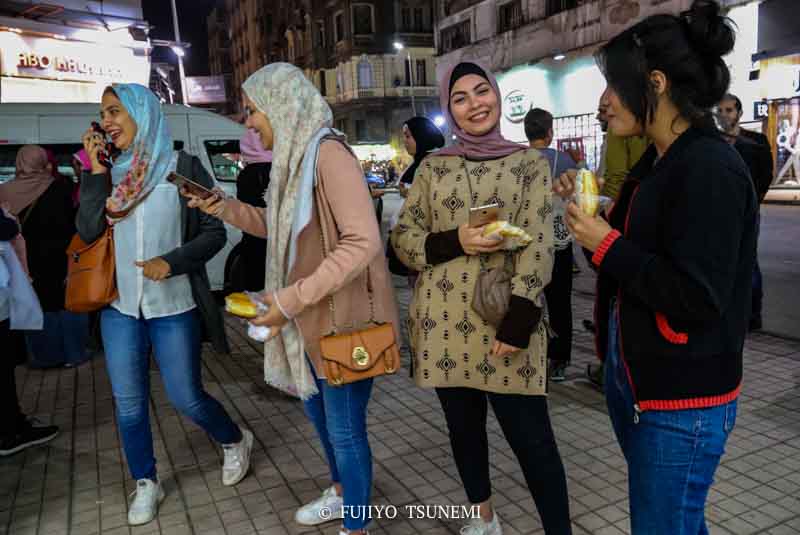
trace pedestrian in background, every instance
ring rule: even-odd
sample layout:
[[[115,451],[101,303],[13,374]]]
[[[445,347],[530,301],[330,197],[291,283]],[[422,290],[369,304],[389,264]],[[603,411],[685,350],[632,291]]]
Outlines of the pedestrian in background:
[[[554,246],[555,250],[552,276],[550,282],[544,289],[550,325],[556,335],[549,341],[547,354],[550,379],[555,382],[565,381],[565,372],[571,361],[572,327],[573,245],[573,238],[564,220],[566,205],[566,201],[556,196],[553,201]],[[524,122],[525,133],[531,147],[536,149],[546,157],[550,166],[552,176],[559,176],[571,169],[578,169],[578,164],[570,154],[549,147],[553,141],[553,116],[548,111],[535,107],[527,113]]]
[[[771,148],[767,139],[763,134],[741,128],[740,123],[743,113],[741,100],[735,95],[727,94],[720,102],[717,108],[717,112],[721,127],[725,133],[728,140],[741,155],[750,172],[760,205],[763,201],[774,179],[774,165]],[[762,329],[763,278],[757,255],[753,272],[751,310],[749,325],[749,331],[756,331]],[[760,213],[757,224],[760,230]]]
[[[18,257],[12,242],[19,236],[19,226],[15,218],[4,209],[0,209],[0,346],[2,353],[0,360],[0,457],[10,456],[33,446],[47,443],[58,436],[59,427],[50,425],[42,425],[34,419],[29,419],[22,411],[19,403],[15,373],[15,368],[26,361],[26,349],[24,336],[20,328],[28,329],[41,328],[42,316],[36,296],[28,282],[28,273],[24,270],[23,259]],[[11,317],[20,309],[25,317],[21,318]]]
[[[265,196],[270,179],[272,152],[264,149],[258,133],[249,128],[240,140],[240,151],[245,167],[239,174],[237,178],[237,199],[247,204],[262,208],[266,207]],[[263,238],[244,233],[239,245],[240,255],[237,259],[237,263],[230,277],[232,287],[228,293],[246,290],[255,292],[263,290],[265,279],[266,253],[267,241]]]
[[[547,535],[570,534],[571,529],[565,473],[550,422],[546,397],[548,331],[542,319],[545,304],[543,290],[551,279],[553,231],[550,164],[541,152],[507,140],[500,134],[501,98],[495,76],[474,62],[457,63],[440,82],[441,105],[458,142],[422,160],[391,239],[400,260],[412,269],[421,272],[408,312],[416,384],[435,389],[446,418],[453,455],[470,504],[479,505],[481,515],[460,531],[465,535],[499,535],[503,533],[500,519],[492,504],[487,417],[490,402],[508,443],[517,458]],[[497,327],[484,320],[471,306],[481,271],[509,267],[512,293],[508,310]],[[504,241],[483,237],[483,227],[470,227],[470,208],[496,203],[499,208],[499,218],[519,227],[534,237],[532,243],[515,251],[503,251]]]
[[[29,353],[28,365],[33,368],[48,368],[64,366],[78,366],[91,358],[88,349],[89,322],[87,314],[76,314],[65,310],[65,297],[64,282],[67,271],[66,251],[75,232],[75,210],[72,183],[59,175],[56,179],[46,150],[36,145],[25,145],[19,151],[16,158],[16,171],[14,179],[0,186],[0,203],[7,202],[12,214],[18,217],[26,245],[28,266],[33,285],[44,312],[44,325],[42,330],[29,332],[25,335]]]
[[[697,0],[682,15],[653,15],[620,34],[599,49],[596,57],[609,85],[603,96],[611,131],[620,137],[645,135],[653,142],[625,181],[609,221],[584,214],[574,202],[568,206],[567,222],[577,242],[590,251],[599,274],[596,308],[598,324],[596,346],[606,365],[606,400],[613,427],[628,466],[631,531],[634,535],[692,535],[708,533],[704,515],[708,492],[736,418],[737,400],[742,384],[742,356],[750,309],[749,289],[755,257],[757,201],[748,171],[738,154],[719,134],[710,111],[729,89],[730,73],[723,57],[733,49],[735,38],[730,21],[722,16],[718,2]],[[571,194],[571,177],[565,176],[555,189],[563,195]]]
[[[135,526],[152,522],[165,495],[157,473],[149,414],[150,396],[150,354],[154,356],[170,402],[205,431],[223,448],[222,484],[232,487],[247,475],[254,435],[236,424],[220,403],[203,389],[201,369],[201,341],[207,335],[218,352],[229,352],[221,313],[211,293],[205,264],[226,244],[226,232],[221,222],[185,205],[176,188],[165,179],[173,170],[211,189],[213,181],[198,158],[175,150],[159,100],[148,88],[137,84],[118,84],[104,90],[100,111],[102,126],[121,153],[115,158],[110,178],[97,157],[106,140],[91,128],[84,134],[83,143],[91,162],[91,174],[85,172],[81,182],[81,202],[77,219],[78,232],[85,243],[91,243],[113,224],[116,285],[120,296],[100,313],[107,369],[111,383],[120,435],[131,475],[136,482],[135,497],[128,511],[128,523]]]

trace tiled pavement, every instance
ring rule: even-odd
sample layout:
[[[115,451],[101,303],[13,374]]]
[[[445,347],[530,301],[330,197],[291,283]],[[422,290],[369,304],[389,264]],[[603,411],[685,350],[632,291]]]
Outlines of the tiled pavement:
[[[300,403],[263,385],[262,364],[256,347],[231,322],[232,356],[219,356],[207,350],[204,373],[208,390],[257,435],[251,475],[234,489],[221,486],[219,452],[206,435],[169,406],[157,372],[153,373],[152,421],[160,472],[168,493],[157,522],[131,530],[126,525],[126,500],[134,485],[128,477],[114,421],[111,394],[102,357],[76,370],[32,371],[17,369],[24,410],[61,426],[63,433],[50,445],[0,461],[0,534],[27,535],[217,534],[238,535],[257,534],[337,533],[337,524],[303,531],[292,522],[296,506],[316,496],[328,484],[326,467],[312,427],[305,418]],[[738,420],[709,498],[708,515],[712,534],[800,534],[800,344],[757,335],[748,340],[745,361],[745,382]],[[463,504],[465,500],[451,457],[443,417],[433,392],[416,388],[404,373],[377,382],[370,408],[370,440],[375,459],[374,503],[399,506],[398,519],[374,523],[372,534],[458,533],[459,521],[407,519],[402,506],[408,504]],[[553,386],[550,401],[552,419],[567,472],[575,534],[609,535],[628,532],[625,467],[600,395],[582,379],[582,371],[592,359],[592,342],[579,326],[581,318],[589,317],[590,301],[582,293],[575,296],[576,335],[572,368],[567,383]],[[541,533],[539,520],[516,463],[493,417],[489,420],[495,503],[508,535]]]

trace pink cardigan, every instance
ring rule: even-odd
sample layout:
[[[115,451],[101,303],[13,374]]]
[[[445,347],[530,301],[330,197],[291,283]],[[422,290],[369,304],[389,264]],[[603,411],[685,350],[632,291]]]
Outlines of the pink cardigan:
[[[343,332],[365,326],[369,318],[369,303],[366,291],[366,270],[368,266],[372,286],[376,321],[393,323],[396,337],[399,341],[399,321],[391,276],[388,270],[373,203],[361,167],[353,155],[338,141],[329,140],[321,143],[317,171],[318,179],[311,222],[300,235],[296,263],[289,276],[289,286],[278,291],[276,297],[283,312],[296,321],[308,353],[319,377],[324,377],[319,340],[332,330],[328,295],[334,294],[337,327]],[[264,210],[229,198],[220,218],[247,233],[265,239],[267,232]],[[331,253],[323,259],[320,224],[318,206],[322,213]]]

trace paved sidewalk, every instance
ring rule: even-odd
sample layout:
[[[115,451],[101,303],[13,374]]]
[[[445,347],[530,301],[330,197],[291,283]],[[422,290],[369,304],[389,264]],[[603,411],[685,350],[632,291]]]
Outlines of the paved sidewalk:
[[[219,452],[206,435],[170,407],[155,369],[151,413],[160,473],[168,494],[157,522],[130,530],[126,525],[126,501],[134,486],[127,473],[114,420],[111,393],[102,357],[76,370],[32,371],[17,369],[24,410],[61,426],[63,432],[49,447],[37,448],[0,462],[0,535],[225,534],[229,535],[317,533],[338,534],[336,523],[304,531],[293,523],[295,507],[317,496],[328,484],[326,466],[315,435],[298,402],[263,385],[262,364],[256,344],[248,342],[234,322],[229,323],[234,354],[222,357],[206,350],[204,373],[208,390],[228,408],[236,420],[251,428],[256,436],[252,474],[234,489],[221,486]],[[800,534],[800,344],[756,334],[747,343],[744,386],[737,423],[709,498],[708,516],[712,534]],[[433,391],[417,389],[405,373],[377,381],[370,407],[370,437],[374,458],[374,504],[393,504],[400,510],[397,519],[376,521],[371,534],[458,534],[459,520],[408,520],[402,506],[413,504],[462,505],[465,500],[451,456],[444,419]],[[566,383],[552,386],[550,405],[555,431],[566,467],[575,533],[605,535],[628,533],[625,464],[613,435],[602,397],[581,378],[584,368],[593,360],[591,339],[580,327],[580,320],[590,316],[590,300],[576,293],[574,359]],[[507,535],[542,533],[535,509],[515,460],[493,416],[489,425],[495,503]],[[407,291],[402,291],[400,301],[407,302]]]

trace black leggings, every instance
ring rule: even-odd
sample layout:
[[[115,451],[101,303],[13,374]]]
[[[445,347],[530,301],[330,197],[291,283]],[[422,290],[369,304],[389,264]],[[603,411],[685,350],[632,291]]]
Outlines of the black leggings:
[[[450,440],[457,467],[469,501],[473,504],[485,502],[492,496],[489,469],[489,448],[486,428],[488,405],[490,401],[506,439],[521,465],[522,471],[539,513],[546,535],[567,535],[572,534],[565,472],[550,423],[546,397],[490,393],[470,388],[436,388],[448,424]]]
[[[571,359],[571,352],[573,328],[572,305],[573,273],[573,255],[572,244],[564,250],[555,250],[555,256],[551,282],[545,287],[544,291],[548,309],[550,324],[557,336],[549,340],[548,347],[548,359],[558,363],[569,363]]]

